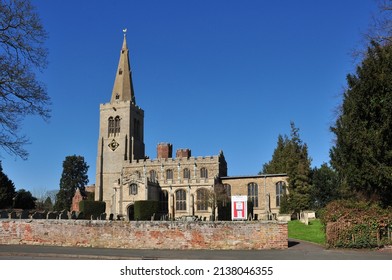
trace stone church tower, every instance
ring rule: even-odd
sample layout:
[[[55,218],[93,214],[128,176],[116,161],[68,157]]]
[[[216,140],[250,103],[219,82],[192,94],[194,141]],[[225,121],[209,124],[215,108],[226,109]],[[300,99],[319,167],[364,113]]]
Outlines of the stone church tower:
[[[95,200],[104,201],[110,201],[114,191],[113,187],[121,177],[123,167],[134,161],[145,158],[144,131],[144,111],[139,107],[136,104],[129,58],[129,52],[126,41],[126,34],[124,34],[124,38],[110,102],[105,104],[100,104],[100,118],[98,146],[96,170],[96,183]]]
[[[110,102],[100,105],[100,119],[96,171],[95,200],[106,202],[106,213],[130,220],[136,220],[135,203],[139,201],[159,201],[159,209],[154,217],[177,219],[190,217],[206,220],[213,220],[219,217],[219,207],[223,207],[230,199],[232,195],[247,195],[249,200],[253,202],[253,211],[254,217],[266,219],[279,212],[280,200],[283,193],[283,186],[287,185],[287,176],[283,174],[265,174],[253,176],[245,176],[227,177],[227,165],[223,152],[212,156],[193,156],[189,148],[178,149],[174,155],[172,143],[161,142],[157,146],[157,154],[155,158],[146,157],[144,141],[144,111],[137,106],[133,86],[126,36],[124,33],[124,38]]]

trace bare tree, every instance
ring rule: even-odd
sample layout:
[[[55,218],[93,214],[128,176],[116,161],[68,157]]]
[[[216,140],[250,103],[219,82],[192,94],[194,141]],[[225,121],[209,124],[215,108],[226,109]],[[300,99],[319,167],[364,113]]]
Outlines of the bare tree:
[[[377,0],[378,6],[379,7],[378,12],[373,18],[369,31],[365,36],[368,41],[375,41],[381,44],[388,44],[392,43],[392,0]]]
[[[48,107],[51,103],[45,87],[36,77],[35,71],[41,71],[47,66],[47,50],[44,46],[47,34],[42,25],[39,17],[29,0],[0,0],[0,124],[2,128],[0,131],[0,146],[7,152],[25,159],[28,157],[28,153],[24,147],[29,141],[27,137],[18,133],[22,120],[28,115],[37,115],[46,120],[50,117],[50,111]]]

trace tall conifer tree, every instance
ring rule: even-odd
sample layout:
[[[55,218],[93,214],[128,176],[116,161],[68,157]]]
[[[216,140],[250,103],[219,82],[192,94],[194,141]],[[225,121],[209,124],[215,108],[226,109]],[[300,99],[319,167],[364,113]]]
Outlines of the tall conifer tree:
[[[385,205],[392,205],[392,44],[383,45],[372,42],[363,61],[354,74],[347,75],[348,86],[344,93],[341,111],[335,125],[331,130],[336,136],[336,142],[330,153],[331,157],[331,163],[338,173],[343,186],[347,187],[351,192],[369,200],[378,201]]]
[[[311,205],[311,195],[310,197],[311,189],[310,168],[311,160],[308,155],[308,149],[306,144],[302,143],[299,133],[299,129],[295,127],[295,123],[291,122],[291,133],[290,138],[279,135],[276,149],[274,151],[271,161],[263,165],[263,173],[287,173],[289,178],[288,183],[287,207],[292,212],[297,212],[309,209]]]
[[[75,193],[76,189],[80,189],[83,193],[86,185],[89,182],[87,173],[89,167],[84,160],[84,157],[80,156],[72,155],[74,156],[67,156],[63,163],[63,170],[60,182],[60,189],[57,195],[56,200],[55,207],[54,205],[55,210],[70,210],[72,199]]]

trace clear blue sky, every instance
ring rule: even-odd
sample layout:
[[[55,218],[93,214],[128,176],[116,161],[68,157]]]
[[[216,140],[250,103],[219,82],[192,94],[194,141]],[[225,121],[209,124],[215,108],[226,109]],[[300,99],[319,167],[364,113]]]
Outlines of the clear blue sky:
[[[52,117],[49,124],[34,116],[25,120],[22,132],[30,137],[31,143],[27,148],[31,154],[26,162],[1,151],[3,170],[15,184],[17,189],[24,188],[36,192],[58,189],[62,170],[62,163],[66,156],[75,154],[84,156],[89,168],[90,183],[95,183],[95,174],[100,104],[109,102],[123,38],[122,29],[128,28],[127,37],[137,104],[145,110],[145,134],[146,154],[152,158],[156,157],[156,145],[160,142],[171,142],[174,148],[190,148],[194,156],[216,155],[223,149],[228,165],[229,175],[252,175],[260,171],[262,164],[270,160],[279,134],[290,134],[290,120],[299,127],[302,140],[308,145],[313,167],[329,161],[329,150],[333,143],[333,135],[328,131],[336,116],[335,110],[341,102],[341,95],[346,84],[345,77],[356,68],[351,51],[362,47],[362,33],[367,31],[372,16],[377,10],[374,0],[292,1],[231,0],[211,1],[204,0],[174,1],[126,1],[34,0],[48,34],[49,65],[39,78],[46,83],[52,102]]]

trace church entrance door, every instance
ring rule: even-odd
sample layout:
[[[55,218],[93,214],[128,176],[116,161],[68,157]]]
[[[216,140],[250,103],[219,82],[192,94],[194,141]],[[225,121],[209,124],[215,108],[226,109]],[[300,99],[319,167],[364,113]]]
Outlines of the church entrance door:
[[[127,212],[128,214],[128,218],[131,222],[132,221],[135,219],[134,216],[134,205],[132,204],[133,205],[129,205],[128,208]]]

